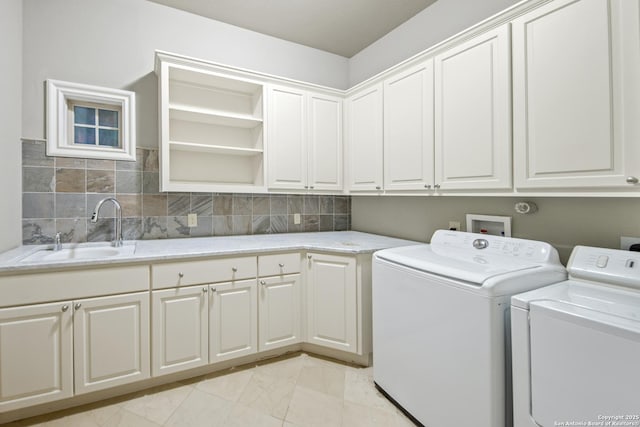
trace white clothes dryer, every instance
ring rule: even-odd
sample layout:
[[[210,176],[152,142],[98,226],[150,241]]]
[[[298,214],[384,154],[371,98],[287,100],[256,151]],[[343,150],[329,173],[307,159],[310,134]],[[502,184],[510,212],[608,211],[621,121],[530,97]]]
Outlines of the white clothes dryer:
[[[520,239],[452,231],[439,230],[434,233],[431,243],[378,251],[374,254],[372,291],[373,337],[373,378],[377,387],[418,422],[429,427],[502,427],[511,425],[509,322],[510,299],[512,295],[566,279],[566,271],[559,261],[557,251],[547,243]]]
[[[514,427],[601,426],[640,426],[640,254],[636,252],[578,246],[573,251],[568,264],[569,280],[513,297],[511,301],[513,370]]]

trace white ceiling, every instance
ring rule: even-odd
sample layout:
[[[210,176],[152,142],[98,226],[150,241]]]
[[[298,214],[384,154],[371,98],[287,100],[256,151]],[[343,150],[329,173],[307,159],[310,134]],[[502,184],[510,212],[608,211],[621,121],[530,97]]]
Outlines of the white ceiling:
[[[162,4],[237,26],[350,58],[363,49],[437,0],[149,0]]]

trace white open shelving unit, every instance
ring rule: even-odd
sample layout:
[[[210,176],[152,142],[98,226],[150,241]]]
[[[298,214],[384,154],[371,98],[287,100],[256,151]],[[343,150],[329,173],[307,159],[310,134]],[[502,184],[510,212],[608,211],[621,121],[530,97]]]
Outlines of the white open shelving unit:
[[[160,133],[161,191],[182,191],[257,192],[266,191],[264,144],[265,87],[262,83],[238,76],[234,76],[207,63],[199,63],[156,52],[156,71],[159,77],[160,93]]]

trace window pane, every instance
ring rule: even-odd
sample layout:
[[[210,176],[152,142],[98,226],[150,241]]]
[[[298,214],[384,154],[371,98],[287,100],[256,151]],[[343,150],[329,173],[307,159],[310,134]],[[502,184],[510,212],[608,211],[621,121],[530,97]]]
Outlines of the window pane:
[[[84,144],[95,145],[95,128],[90,128],[78,126],[74,126],[74,144]]]
[[[99,126],[113,127],[118,128],[118,111],[99,109]]]
[[[99,146],[106,146],[117,147],[119,146],[118,135],[119,132],[117,130],[101,129],[99,131]]]
[[[95,109],[91,108],[78,106],[74,106],[74,122],[77,124],[95,125]]]

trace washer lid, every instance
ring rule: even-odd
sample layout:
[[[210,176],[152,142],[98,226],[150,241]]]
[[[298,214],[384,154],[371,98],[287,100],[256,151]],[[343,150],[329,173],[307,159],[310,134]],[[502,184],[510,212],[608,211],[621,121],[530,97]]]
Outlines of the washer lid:
[[[508,256],[493,255],[464,249],[423,244],[389,249],[376,252],[376,257],[390,262],[418,270],[470,283],[480,287],[489,279],[496,276],[518,271],[538,268],[541,264]]]
[[[633,324],[640,325],[640,292],[619,287],[587,283],[574,280],[569,280],[514,296],[511,301],[512,305],[531,310],[533,306],[548,311],[553,311],[557,313],[583,319],[591,318],[600,320],[605,323]]]

